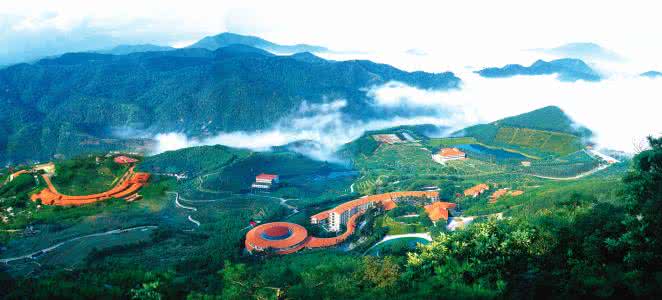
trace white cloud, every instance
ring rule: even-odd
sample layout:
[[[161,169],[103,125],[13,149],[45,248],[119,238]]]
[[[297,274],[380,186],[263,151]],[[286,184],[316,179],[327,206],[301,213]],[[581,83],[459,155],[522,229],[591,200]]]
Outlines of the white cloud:
[[[215,142],[239,146],[260,147],[287,143],[297,139],[316,140],[332,148],[365,130],[394,125],[433,121],[455,127],[496,119],[548,105],[559,105],[578,121],[595,130],[601,143],[612,148],[627,149],[632,139],[661,130],[654,113],[660,111],[661,80],[640,78],[632,75],[653,69],[662,70],[662,39],[656,38],[662,25],[658,12],[662,10],[659,1],[616,2],[595,0],[579,1],[564,0],[548,1],[547,5],[527,0],[483,1],[359,1],[341,0],[323,3],[299,0],[268,1],[236,0],[207,1],[127,0],[103,1],[68,0],[54,1],[25,0],[21,1],[0,1],[0,45],[0,64],[22,59],[30,59],[66,51],[105,48],[118,43],[153,43],[183,46],[206,35],[227,31],[256,35],[283,44],[305,43],[323,45],[332,49],[354,51],[324,54],[328,59],[368,59],[391,64],[402,69],[438,72],[450,70],[458,73],[464,82],[462,90],[447,92],[420,90],[395,83],[369,90],[375,98],[375,104],[390,107],[406,105],[416,109],[428,109],[435,112],[431,117],[398,118],[367,123],[344,120],[339,107],[315,107],[318,116],[300,110],[293,126],[278,123],[271,130],[260,133],[227,133],[206,141],[191,141],[177,134],[161,135],[165,149]],[[599,83],[560,83],[552,77],[517,77],[506,79],[483,79],[469,72],[478,68],[514,63],[529,64],[539,58],[549,58],[524,49],[555,47],[570,42],[595,42],[626,57],[628,62],[594,66],[611,77]]]
[[[293,145],[291,150],[297,151],[316,159],[334,161],[338,160],[334,155],[341,146],[361,136],[364,132],[403,125],[428,124],[436,124],[442,126],[452,126],[448,117],[434,116],[396,117],[381,120],[363,121],[353,120],[344,115],[341,110],[346,106],[346,100],[339,99],[321,104],[309,104],[304,102],[295,114],[286,118],[269,129],[264,131],[250,132],[241,131],[220,133],[214,137],[201,139],[190,138],[181,133],[165,133],[156,135],[157,144],[156,153],[201,145],[213,145],[217,144],[260,151],[267,151],[276,146],[281,146],[300,141],[309,141],[313,144]]]
[[[658,16],[661,4],[657,1],[639,1],[635,3],[593,0],[580,1],[560,0],[544,3],[524,0],[482,1],[410,1],[406,2],[369,0],[363,1],[340,0],[328,2],[297,0],[269,1],[239,0],[190,1],[156,0],[131,1],[127,0],[103,1],[68,0],[52,1],[25,0],[21,1],[0,1],[0,18],[11,19],[5,30],[0,29],[0,44],[6,44],[7,36],[24,37],[11,39],[15,44],[20,40],[37,38],[25,32],[52,32],[110,36],[116,42],[164,43],[182,45],[182,41],[196,40],[203,36],[228,30],[261,36],[279,43],[305,43],[320,44],[338,50],[348,50],[398,53],[414,48],[427,53],[436,53],[446,57],[446,64],[467,58],[474,64],[480,64],[483,56],[495,56],[524,49],[555,47],[570,42],[595,42],[631,58],[644,59],[657,68],[662,68],[662,40],[654,38],[662,27],[662,20]],[[78,27],[88,28],[89,32],[76,31]],[[60,38],[61,43],[67,43],[67,38]],[[26,42],[21,44],[28,46],[35,44]]]
[[[559,106],[577,122],[593,130],[596,134],[596,142],[603,147],[630,152],[635,150],[634,145],[649,135],[659,135],[662,131],[662,126],[657,115],[662,109],[662,78],[653,79],[626,75],[616,75],[599,82],[578,81],[573,83],[557,81],[554,76],[521,76],[499,79],[487,79],[472,73],[464,73],[460,76],[464,80],[462,89],[447,92],[423,90],[397,83],[391,83],[371,90],[370,94],[376,96],[376,104],[385,106],[408,105],[417,107],[424,106],[434,110],[444,107],[449,111],[447,123],[456,127],[491,121],[526,112],[549,105]]]

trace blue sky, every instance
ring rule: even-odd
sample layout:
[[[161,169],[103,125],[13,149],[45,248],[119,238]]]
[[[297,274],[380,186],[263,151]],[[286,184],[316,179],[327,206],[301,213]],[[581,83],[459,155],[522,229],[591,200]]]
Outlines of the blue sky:
[[[659,36],[662,22],[657,14],[661,6],[655,1],[511,1],[345,1],[257,1],[245,0],[187,1],[149,0],[81,1],[75,0],[41,1],[0,1],[0,44],[7,45],[0,50],[0,63],[29,59],[68,51],[101,49],[124,43],[151,43],[183,46],[204,36],[227,31],[258,35],[280,43],[297,43],[302,42],[324,45],[338,50],[385,51],[405,51],[412,48],[423,49],[427,52],[448,51],[449,55],[470,54],[479,57],[489,51],[551,47],[570,42],[592,41],[631,57],[651,57],[650,63],[657,67],[662,67],[660,61],[652,61],[662,49],[662,40],[653,37]],[[474,54],[466,49],[477,49]],[[455,54],[450,49],[459,49]]]
[[[324,55],[332,59],[368,59],[394,65],[405,70],[453,71],[463,79],[463,89],[451,93],[422,90],[395,84],[372,88],[376,104],[397,100],[433,109],[441,105],[455,109],[455,114],[441,116],[436,122],[459,127],[521,113],[547,105],[558,105],[579,122],[594,130],[601,146],[628,151],[648,134],[661,134],[658,113],[662,108],[662,79],[641,78],[638,74],[650,70],[662,71],[661,4],[657,1],[616,1],[594,0],[518,1],[512,0],[490,1],[374,1],[370,0],[300,1],[285,0],[275,1],[228,0],[202,1],[137,0],[91,1],[70,0],[48,1],[0,1],[0,65],[30,60],[71,51],[106,49],[118,44],[150,43],[183,47],[203,37],[227,31],[255,35],[282,44],[310,43],[346,52]],[[530,49],[555,47],[570,42],[594,42],[626,58],[621,62],[587,61],[592,67],[605,75],[606,79],[598,83],[559,83],[553,76],[519,77],[504,79],[483,79],[472,73],[475,69],[514,63],[529,64],[538,59],[557,58]],[[304,130],[296,128],[298,135],[283,128],[275,128],[263,138],[275,144],[302,136],[308,139],[329,136],[340,142],[355,136],[367,128],[431,121],[427,120],[386,120],[379,124],[340,124],[332,136],[313,126]],[[244,133],[228,133],[209,142],[230,141],[245,142]],[[337,123],[332,114],[327,117],[332,125]],[[178,144],[188,144],[184,136]],[[638,107],[651,108],[642,112]]]

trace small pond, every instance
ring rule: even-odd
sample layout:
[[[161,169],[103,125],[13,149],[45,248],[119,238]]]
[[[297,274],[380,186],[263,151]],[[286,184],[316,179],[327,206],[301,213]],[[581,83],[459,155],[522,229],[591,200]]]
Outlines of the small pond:
[[[467,153],[470,157],[472,154],[482,156],[489,156],[497,159],[498,160],[524,160],[528,158],[523,155],[518,153],[512,152],[507,151],[500,149],[489,148],[481,145],[475,144],[462,144],[454,146],[457,148]]]

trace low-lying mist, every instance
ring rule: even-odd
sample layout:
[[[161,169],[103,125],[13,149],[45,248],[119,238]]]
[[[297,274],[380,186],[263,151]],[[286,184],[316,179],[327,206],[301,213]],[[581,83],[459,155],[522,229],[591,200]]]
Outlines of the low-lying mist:
[[[410,117],[396,117],[368,121],[354,120],[343,112],[343,108],[348,104],[345,99],[338,99],[321,104],[313,104],[303,103],[297,112],[267,130],[251,132],[241,131],[220,133],[213,137],[201,139],[188,137],[181,133],[174,132],[157,134],[154,138],[158,141],[156,153],[195,146],[219,144],[239,148],[245,148],[260,151],[269,151],[274,147],[287,145],[290,150],[298,152],[318,160],[335,161],[339,163],[340,159],[335,156],[336,151],[343,145],[359,137],[367,131],[399,126],[403,125],[434,124],[441,126],[451,126],[448,118],[425,115]],[[305,141],[306,143],[293,144],[300,141]]]
[[[629,152],[634,152],[647,135],[659,135],[662,130],[662,125],[659,121],[659,113],[662,109],[662,78],[654,79],[637,76],[613,75],[599,82],[560,82],[553,76],[521,76],[498,79],[483,78],[471,72],[458,74],[463,81],[461,89],[447,91],[423,90],[398,82],[390,82],[380,86],[366,87],[366,93],[375,108],[409,110],[408,114],[374,119],[370,121],[355,120],[342,111],[348,105],[345,99],[330,100],[322,104],[309,104],[304,102],[294,114],[267,130],[252,132],[224,132],[210,138],[196,139],[174,132],[157,134],[155,138],[158,142],[157,153],[193,146],[216,144],[262,151],[300,141],[310,141],[314,146],[291,145],[291,150],[300,152],[315,159],[333,161],[338,159],[333,155],[342,145],[359,137],[367,131],[405,125],[432,124],[448,128],[447,133],[475,124],[488,122],[523,113],[549,105],[555,105],[561,108],[576,122],[591,129],[595,134],[594,141],[600,147]]]

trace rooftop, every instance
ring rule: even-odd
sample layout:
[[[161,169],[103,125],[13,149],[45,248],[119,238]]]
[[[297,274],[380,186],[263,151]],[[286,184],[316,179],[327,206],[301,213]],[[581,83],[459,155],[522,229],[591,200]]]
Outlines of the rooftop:
[[[277,178],[278,176],[278,175],[262,173],[256,176],[256,179],[269,180],[273,180]]]
[[[440,155],[443,157],[451,157],[462,156],[466,155],[466,154],[457,148],[444,148],[439,151],[439,155]]]
[[[121,155],[114,158],[114,161],[119,164],[128,164],[137,162],[139,160],[137,160],[133,158]]]
[[[424,207],[426,212],[431,220],[435,222],[442,219],[447,220],[448,218],[448,210],[456,207],[456,203],[442,202],[434,202]]]

